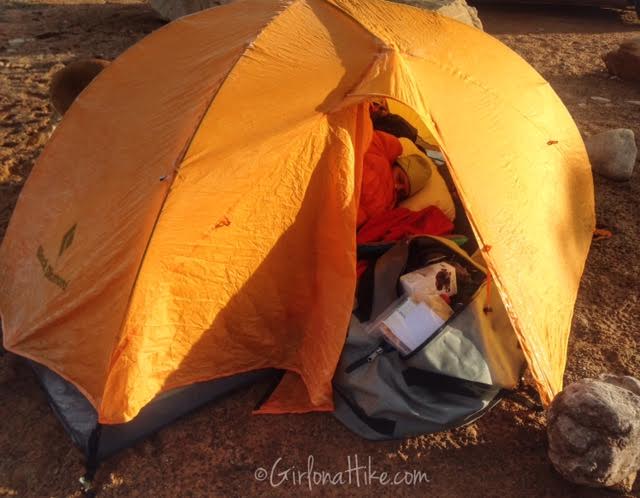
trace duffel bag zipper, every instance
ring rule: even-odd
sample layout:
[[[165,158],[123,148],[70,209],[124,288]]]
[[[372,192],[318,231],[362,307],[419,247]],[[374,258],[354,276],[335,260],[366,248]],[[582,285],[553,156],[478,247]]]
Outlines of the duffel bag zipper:
[[[373,352],[355,361],[345,368],[345,373],[350,373],[362,366],[368,363],[372,362],[379,356],[386,353],[394,350],[394,348],[385,342],[381,342],[376,348]]]

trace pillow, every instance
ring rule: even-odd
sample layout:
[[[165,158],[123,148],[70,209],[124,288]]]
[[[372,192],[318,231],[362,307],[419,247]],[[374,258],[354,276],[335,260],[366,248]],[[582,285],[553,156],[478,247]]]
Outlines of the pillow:
[[[412,211],[419,211],[431,205],[438,207],[452,222],[455,218],[455,205],[444,180],[432,160],[416,147],[414,143],[405,138],[399,138],[403,148],[402,156],[414,154],[417,154],[425,158],[431,166],[432,174],[424,188],[414,195],[399,203],[398,207],[406,208]]]

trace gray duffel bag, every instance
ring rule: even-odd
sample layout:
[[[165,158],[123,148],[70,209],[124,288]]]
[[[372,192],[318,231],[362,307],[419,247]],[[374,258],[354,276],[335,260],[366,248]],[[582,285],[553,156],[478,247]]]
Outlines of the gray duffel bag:
[[[498,402],[502,392],[516,387],[525,363],[515,335],[499,296],[487,292],[486,269],[449,240],[430,236],[421,236],[397,243],[378,258],[373,269],[373,289],[369,321],[363,323],[354,313],[349,327],[347,339],[334,379],[335,416],[350,429],[365,438],[375,440],[399,438],[440,431],[473,422]],[[434,250],[444,254],[476,275],[464,301],[444,325],[409,355],[402,355],[386,342],[366,332],[367,325],[400,296],[398,278],[408,271],[408,262],[416,259],[414,255]]]

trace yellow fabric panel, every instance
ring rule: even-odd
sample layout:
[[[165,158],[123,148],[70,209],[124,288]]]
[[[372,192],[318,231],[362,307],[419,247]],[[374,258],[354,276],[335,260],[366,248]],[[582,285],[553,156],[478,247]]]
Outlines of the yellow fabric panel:
[[[0,250],[0,305],[5,348],[48,366],[75,384],[96,407],[100,405],[113,349],[119,335],[132,287],[153,226],[170,183],[170,177],[222,79],[259,30],[267,24],[279,2],[264,2],[251,6],[242,3],[224,8],[222,16],[190,17],[158,30],[121,55],[80,95],[54,133],[34,167],[21,194]],[[229,30],[224,39],[211,35],[222,30]]]
[[[481,85],[470,84],[462,78],[434,78],[439,65],[414,60],[415,71],[430,76],[424,78],[425,87],[444,96],[430,106],[431,117],[436,123],[461,196],[482,244],[492,247],[486,257],[510,314],[544,401],[548,403],[561,388],[574,303],[595,223],[591,169],[581,138],[570,117],[555,94],[548,88],[543,92],[534,84],[527,98],[537,103],[532,110],[515,107],[501,98],[489,98],[491,94]],[[528,84],[511,83],[525,94]],[[466,112],[474,118],[459,119]],[[494,95],[507,94],[498,89]]]
[[[146,256],[101,411],[102,420],[108,424],[130,418],[157,393],[174,387],[263,367],[278,367],[300,374],[306,386],[311,409],[332,409],[331,380],[346,334],[355,287],[355,165],[360,162],[372,131],[363,105],[359,114],[349,108],[336,115],[314,118],[289,131],[231,152],[213,166],[206,161],[186,171],[185,182],[175,186],[166,204]],[[300,410],[305,401],[295,398],[290,400]],[[195,183],[191,174],[204,175]],[[222,183],[217,175],[228,176]],[[127,400],[124,411],[120,400]]]
[[[353,143],[360,144],[352,107],[327,117],[323,111],[334,108],[358,82],[370,64],[376,45],[373,37],[325,1],[294,2],[268,25],[239,61],[219,91],[187,153],[177,175],[146,254],[107,387],[108,396],[101,409],[101,420],[111,424],[132,418],[156,393],[179,386],[272,365],[299,373],[309,391],[310,410],[332,408],[331,380],[344,339],[352,306],[355,282],[355,198]],[[214,228],[228,218],[230,226]]]
[[[403,18],[402,7],[372,2],[362,3],[349,0],[336,0],[335,4],[342,7],[380,39],[396,50],[394,66],[405,73],[402,79],[421,89],[411,97],[423,99],[419,104],[404,101],[406,91],[396,93],[396,85],[378,85],[386,79],[378,75],[374,84],[364,81],[361,86],[371,93],[393,97],[424,111],[423,118],[432,129],[450,163],[453,175],[480,242],[492,248],[486,257],[522,345],[544,403],[548,403],[561,388],[573,307],[595,223],[592,176],[588,159],[579,132],[566,109],[550,87],[527,63],[496,40],[478,31],[435,15],[414,10],[410,27]]]

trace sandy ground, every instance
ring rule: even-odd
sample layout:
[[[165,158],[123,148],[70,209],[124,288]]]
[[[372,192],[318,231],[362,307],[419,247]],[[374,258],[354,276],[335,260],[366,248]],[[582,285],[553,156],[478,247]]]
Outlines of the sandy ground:
[[[357,438],[327,414],[268,417],[249,414],[265,387],[259,385],[192,414],[103,464],[97,478],[101,496],[213,496],[356,495],[461,497],[466,496],[559,496],[582,497],[608,496],[607,492],[577,487],[559,477],[546,457],[545,416],[507,399],[475,424],[453,431],[401,441],[373,443]],[[57,119],[48,104],[47,87],[52,72],[74,58],[96,56],[110,59],[162,24],[142,2],[3,1],[0,5],[0,239],[3,235],[20,190]],[[609,78],[599,56],[629,36],[640,34],[640,25],[633,13],[585,8],[520,7],[479,7],[486,30],[517,51],[548,79],[569,108],[584,135],[616,127],[631,127],[640,138],[640,108],[625,101],[640,100],[640,85]],[[640,237],[640,173],[628,183],[616,183],[596,176],[597,220],[615,232],[614,238],[593,244],[578,298],[571,339],[566,382],[605,372],[640,376],[638,345],[640,306],[640,261],[636,244]],[[0,496],[79,496],[77,480],[83,471],[82,458],[50,410],[31,372],[12,354],[0,357]],[[430,481],[414,486],[355,485],[306,487],[288,481],[275,488],[254,478],[257,467],[269,468],[281,457],[278,469],[305,470],[309,456],[313,456],[315,470],[346,471],[348,458],[357,456],[360,464],[371,459],[372,469],[381,472],[425,471]],[[611,104],[599,104],[590,100],[591,95],[610,98]],[[8,40],[23,38],[25,43],[13,45]],[[640,484],[630,496],[640,497]]]

